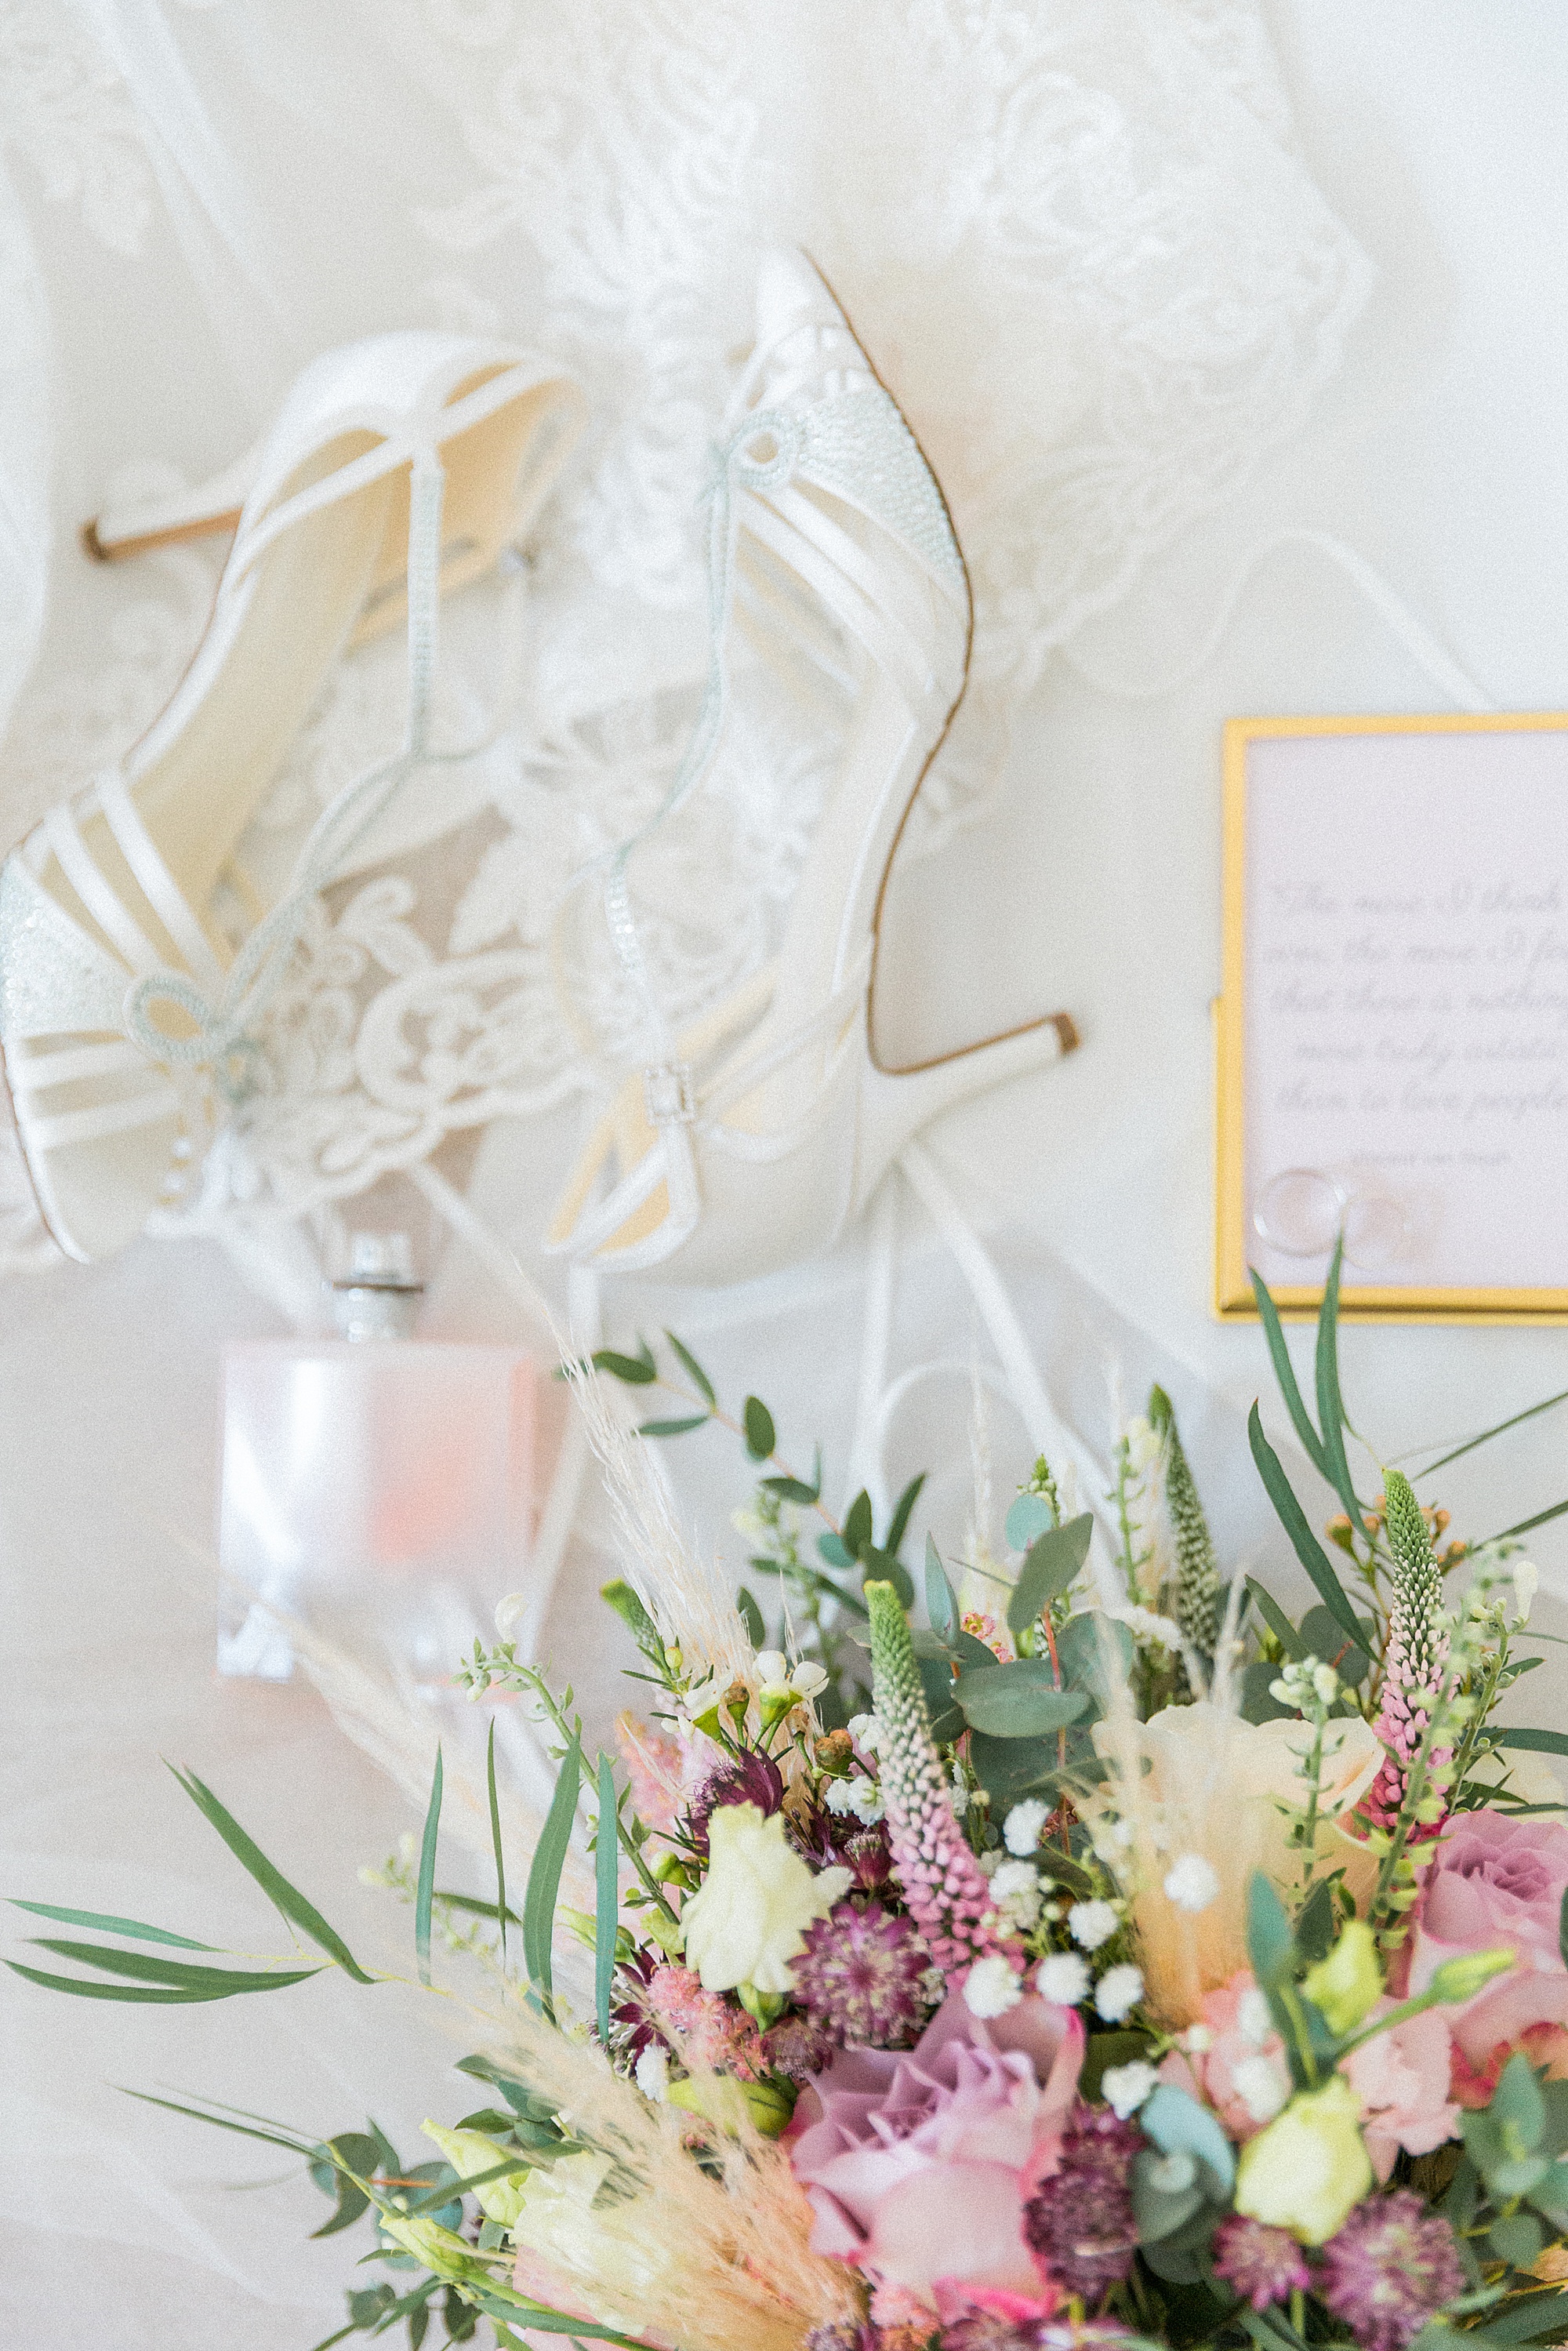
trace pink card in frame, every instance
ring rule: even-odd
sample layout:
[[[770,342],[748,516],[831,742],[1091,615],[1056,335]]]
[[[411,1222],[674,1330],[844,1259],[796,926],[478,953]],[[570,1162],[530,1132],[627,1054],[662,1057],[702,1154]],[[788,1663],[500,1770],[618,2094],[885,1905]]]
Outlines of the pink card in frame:
[[[1568,714],[1239,719],[1227,723],[1224,747],[1223,983],[1218,1004],[1217,1313],[1227,1320],[1256,1312],[1248,1268],[1258,1269],[1283,1313],[1315,1312],[1336,1233],[1344,1232],[1342,1306],[1347,1316],[1405,1322],[1568,1322]]]

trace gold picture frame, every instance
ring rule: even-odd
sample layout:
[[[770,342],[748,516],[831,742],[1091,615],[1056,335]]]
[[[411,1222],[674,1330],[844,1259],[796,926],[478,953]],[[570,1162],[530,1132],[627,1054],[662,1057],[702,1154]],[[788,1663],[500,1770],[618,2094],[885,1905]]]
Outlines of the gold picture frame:
[[[1214,1005],[1217,1060],[1217,1130],[1214,1311],[1222,1322],[1258,1319],[1249,1274],[1249,1221],[1247,1191],[1247,1061],[1249,768],[1254,744],[1293,737],[1567,733],[1568,713],[1240,718],[1226,722],[1223,747],[1222,983]],[[1409,1323],[1568,1324],[1568,1285],[1547,1288],[1475,1286],[1427,1287],[1345,1280],[1340,1294],[1343,1319]],[[1315,1315],[1322,1301],[1322,1283],[1270,1283],[1281,1315],[1300,1321]]]

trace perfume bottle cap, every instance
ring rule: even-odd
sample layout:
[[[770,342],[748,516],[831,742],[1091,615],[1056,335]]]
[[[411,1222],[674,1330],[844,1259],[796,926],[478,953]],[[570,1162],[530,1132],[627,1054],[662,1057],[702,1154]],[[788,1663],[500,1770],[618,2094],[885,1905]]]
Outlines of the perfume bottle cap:
[[[404,1231],[360,1231],[350,1235],[348,1272],[332,1284],[336,1319],[341,1337],[352,1341],[409,1337],[423,1286],[414,1276],[411,1238]]]

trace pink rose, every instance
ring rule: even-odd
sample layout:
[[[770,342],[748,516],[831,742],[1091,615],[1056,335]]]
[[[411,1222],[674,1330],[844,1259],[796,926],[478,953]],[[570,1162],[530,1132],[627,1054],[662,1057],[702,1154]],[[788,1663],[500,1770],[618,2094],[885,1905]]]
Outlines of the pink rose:
[[[802,2095],[789,2152],[815,2210],[811,2250],[857,2264],[883,2285],[906,2288],[930,2311],[967,2286],[1039,2297],[1041,2276],[1021,2232],[1022,2204],[1057,2167],[1063,2125],[1074,2097],[1084,2049],[1084,2029],[1077,2013],[1029,1995],[1000,2017],[980,2022],[955,1991],[911,2052],[844,2050]]]
[[[1366,2042],[1343,2062],[1343,2068],[1362,2101],[1364,2138],[1380,2180],[1386,2183],[1400,2148],[1413,2155],[1427,2154],[1458,2134],[1458,2106],[1449,2102],[1452,2043],[1446,2011],[1429,2010]],[[1369,2023],[1396,2005],[1385,1998],[1370,2012]]]
[[[1462,2104],[1483,2104],[1511,2051],[1528,2045],[1534,2062],[1568,2071],[1568,1975],[1559,1948],[1560,1908],[1568,1882],[1568,1825],[1539,1817],[1516,1818],[1485,1808],[1453,1818],[1429,1865],[1411,1945],[1408,1989],[1412,1995],[1425,1990],[1444,1959],[1488,1949],[1512,1948],[1516,1964],[1465,2004],[1444,2010],[1456,2043],[1454,2086]]]

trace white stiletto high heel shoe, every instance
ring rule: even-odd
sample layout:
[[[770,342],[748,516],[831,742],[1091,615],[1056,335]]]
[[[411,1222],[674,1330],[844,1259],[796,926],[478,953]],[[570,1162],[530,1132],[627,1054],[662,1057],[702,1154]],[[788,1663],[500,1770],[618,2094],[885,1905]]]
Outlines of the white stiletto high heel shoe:
[[[224,528],[235,530],[205,636],[167,708],[124,762],[43,820],[0,871],[0,1046],[22,1146],[48,1228],[69,1256],[96,1260],[124,1246],[180,1187],[209,1125],[213,1093],[243,1090],[251,1024],[286,966],[306,909],[413,768],[432,757],[426,738],[438,596],[486,573],[538,507],[580,428],[581,393],[557,371],[512,346],[433,332],[381,335],[323,355],[302,372],[259,450],[191,497],[98,518],[84,537],[104,559]],[[402,753],[348,787],[318,820],[284,895],[235,950],[212,904],[227,861],[343,647],[389,629],[406,615],[409,650],[407,727]]]
[[[1078,1042],[1071,1019],[1058,1012],[926,1064],[891,1069],[879,1057],[874,1038],[878,926],[894,852],[921,781],[948,728],[967,678],[972,621],[968,580],[941,492],[916,443],[819,272],[799,253],[770,254],[758,277],[757,350],[727,416],[710,523],[713,669],[696,734],[672,791],[651,826],[597,866],[617,960],[643,1009],[648,1064],[619,1089],[559,1204],[545,1247],[609,1270],[666,1270],[671,1278],[717,1285],[777,1269],[827,1249],[858,1214],[903,1143],[940,1112],[967,1095],[1057,1060]],[[727,696],[725,639],[737,570],[783,615],[815,598],[856,654],[859,674],[854,726],[771,968],[678,1038],[671,1035],[653,996],[631,903],[626,867],[633,851],[703,780],[718,745]]]

